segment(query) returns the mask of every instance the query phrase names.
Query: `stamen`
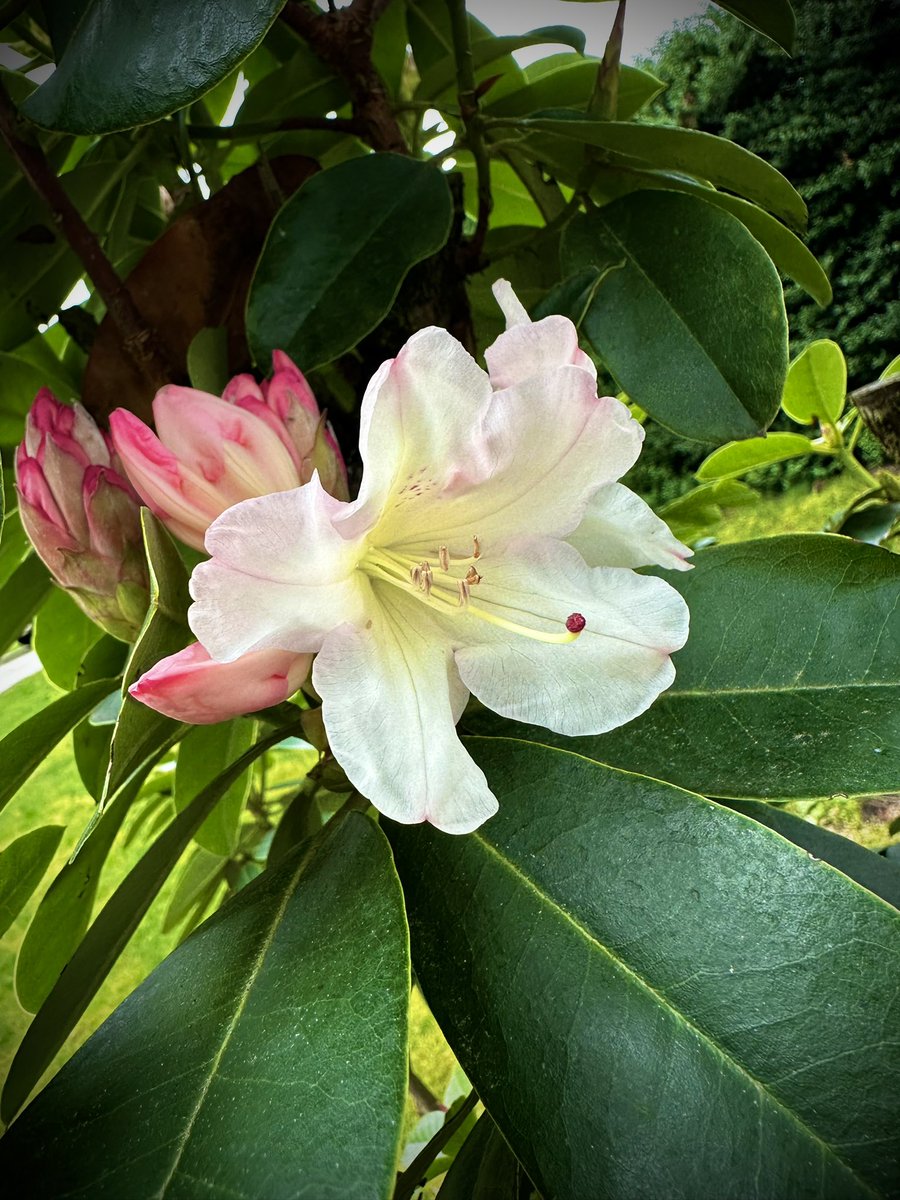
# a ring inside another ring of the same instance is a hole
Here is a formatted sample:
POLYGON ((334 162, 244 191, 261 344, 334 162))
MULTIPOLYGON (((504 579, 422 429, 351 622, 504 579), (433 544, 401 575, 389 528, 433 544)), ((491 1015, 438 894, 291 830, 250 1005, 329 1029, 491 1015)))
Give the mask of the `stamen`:
POLYGON ((446 545, 442 545, 439 549, 439 560, 441 568, 446 573, 449 569, 450 561, 450 557, 448 549, 446 545))
POLYGON ((430 596, 433 584, 433 574, 429 562, 422 562, 420 565, 421 578, 420 587, 426 596, 430 596))
POLYGON ((478 535, 473 535, 473 553, 472 557, 477 560, 481 554, 480 541, 478 535))
POLYGON ((468 604, 470 592, 469 591, 469 586, 466 580, 458 580, 459 606, 463 607, 468 604))
POLYGON ((482 577, 473 566, 469 568, 465 577, 465 581, 469 586, 480 584, 482 577))

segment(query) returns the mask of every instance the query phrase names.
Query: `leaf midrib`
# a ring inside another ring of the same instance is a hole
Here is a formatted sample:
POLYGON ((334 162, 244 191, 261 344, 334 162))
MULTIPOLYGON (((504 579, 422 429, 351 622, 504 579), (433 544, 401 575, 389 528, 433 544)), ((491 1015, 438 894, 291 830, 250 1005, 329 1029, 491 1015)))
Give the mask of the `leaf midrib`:
POLYGON ((745 688, 735 686, 721 688, 717 687, 684 689, 680 690, 676 687, 671 688, 660 696, 660 701, 670 698, 692 698, 715 699, 720 697, 765 695, 772 694, 804 695, 808 693, 853 691, 857 690, 870 691, 874 689, 897 690, 900 686, 899 682, 861 680, 857 681, 828 684, 815 684, 751 685, 745 688))
POLYGON ((748 1081, 779 1111, 783 1113, 810 1139, 821 1147, 825 1154, 850 1173, 854 1179, 874 1197, 882 1196, 821 1137, 803 1121, 801 1117, 775 1096, 766 1085, 736 1059, 710 1034, 667 1000, 649 981, 601 941, 584 925, 543 890, 510 859, 486 839, 480 831, 468 835, 514 877, 532 891, 542 905, 569 924, 583 940, 607 957, 620 972, 631 979, 654 999, 656 1003, 696 1036, 724 1061, 731 1070, 748 1081))
POLYGON ((213 1058, 207 1075, 201 1085, 196 1103, 187 1120, 184 1130, 175 1145, 175 1154, 169 1171, 156 1194, 155 1200, 162 1200, 168 1193, 169 1186, 173 1182, 197 1121, 206 1101, 210 1089, 239 1022, 245 1011, 249 998, 301 876, 318 850, 318 843, 313 843, 301 859, 271 917, 269 927, 260 944, 259 949, 247 973, 247 977, 239 995, 234 1014, 223 1035, 221 1043, 213 1058))

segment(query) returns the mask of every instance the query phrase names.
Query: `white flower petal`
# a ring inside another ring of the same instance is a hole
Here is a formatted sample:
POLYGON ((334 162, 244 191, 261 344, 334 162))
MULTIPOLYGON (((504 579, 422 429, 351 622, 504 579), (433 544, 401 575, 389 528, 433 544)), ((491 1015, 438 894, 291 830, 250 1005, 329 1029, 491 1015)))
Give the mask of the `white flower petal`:
POLYGON ((480 479, 461 473, 455 486, 445 488, 437 497, 423 497, 418 505, 409 507, 395 530, 397 543, 429 549, 437 539, 460 553, 476 534, 484 544, 521 535, 565 536, 579 524, 591 495, 600 487, 619 478, 637 460, 644 431, 617 399, 597 396, 595 384, 587 373, 569 364, 531 378, 516 387, 494 393, 480 425, 479 440, 490 468, 480 479))
POLYGON ((341 523, 345 532, 356 532, 373 519, 369 514, 383 514, 384 522, 402 523, 406 510, 454 485, 461 469, 480 478, 490 469, 478 437, 479 424, 491 396, 490 380, 460 343, 445 330, 431 326, 412 336, 395 359, 381 367, 366 390, 361 409, 360 452, 365 466, 359 497, 341 523))
MULTIPOLYGON (((571 546, 548 538, 517 541, 504 549, 502 561, 483 560, 483 580, 472 592, 472 603, 520 624, 563 632, 567 617, 575 611, 585 617, 586 627, 578 639, 568 644, 548 644, 480 622, 473 614, 464 615, 458 625, 456 660, 463 683, 487 706, 505 716, 546 727, 570 736, 603 733, 641 714, 675 678, 669 655, 685 643, 688 627, 688 610, 681 596, 665 582, 620 568, 589 568, 571 546)), ((452 617, 443 624, 450 629, 452 617)))
POLYGON ((438 627, 417 611, 425 606, 391 589, 378 588, 380 603, 367 629, 344 625, 329 635, 315 661, 312 681, 323 702, 323 717, 331 749, 355 787, 384 814, 404 824, 427 820, 447 833, 469 833, 496 812, 497 804, 481 771, 462 747, 455 730, 462 692, 449 648, 438 627))
POLYGON ((565 540, 575 547, 590 566, 637 567, 651 564, 678 570, 690 570, 692 565, 685 560, 694 552, 675 538, 664 521, 638 496, 621 483, 613 483, 603 488, 592 497, 582 522, 565 540))
POLYGON ((230 508, 209 527, 205 543, 213 559, 196 567, 191 578, 191 594, 195 602, 188 613, 192 630, 214 659, 228 662, 249 651, 278 648, 298 652, 318 650, 326 633, 340 622, 364 622, 370 594, 365 577, 355 570, 361 551, 361 542, 345 540, 335 528, 334 521, 348 506, 325 492, 316 474, 308 484, 293 490, 251 499, 230 508))
POLYGON ((574 365, 584 370, 594 382, 597 375, 595 364, 579 347, 577 332, 572 321, 562 315, 551 315, 535 323, 514 325, 498 337, 494 343, 484 351, 493 388, 498 389, 509 387, 559 366, 574 365))

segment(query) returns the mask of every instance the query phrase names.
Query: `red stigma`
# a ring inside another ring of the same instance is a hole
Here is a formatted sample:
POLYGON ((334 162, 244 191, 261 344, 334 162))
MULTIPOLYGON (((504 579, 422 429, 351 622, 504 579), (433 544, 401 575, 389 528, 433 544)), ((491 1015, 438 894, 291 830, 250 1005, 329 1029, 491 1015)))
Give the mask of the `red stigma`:
POLYGON ((565 622, 567 630, 571 633, 581 633, 584 629, 586 625, 586 620, 582 614, 576 612, 571 614, 565 622))

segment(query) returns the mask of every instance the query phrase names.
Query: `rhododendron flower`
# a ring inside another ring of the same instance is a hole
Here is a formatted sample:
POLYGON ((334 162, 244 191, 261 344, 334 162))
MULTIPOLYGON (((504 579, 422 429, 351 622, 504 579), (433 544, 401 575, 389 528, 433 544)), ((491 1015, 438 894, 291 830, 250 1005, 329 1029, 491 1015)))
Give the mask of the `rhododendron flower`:
POLYGON ((130 694, 144 704, 177 720, 193 724, 209 724, 223 721, 279 703, 297 691, 307 677, 312 659, 312 654, 277 650, 266 650, 244 654, 232 662, 222 663, 214 661, 200 644, 195 642, 184 649, 160 661, 130 687, 130 694))
POLYGON ((157 433, 125 409, 116 409, 110 416, 111 437, 127 473, 142 499, 178 538, 201 550, 209 523, 237 501, 305 484, 317 469, 324 486, 335 495, 346 498, 346 473, 341 455, 305 379, 287 356, 275 351, 273 379, 258 385, 248 374, 232 378, 221 398, 192 388, 170 385, 159 390, 152 404, 157 433))
POLYGON ((138 498, 125 478, 108 442, 89 414, 78 404, 71 406, 61 403, 44 387, 38 394, 26 420, 25 436, 16 453, 16 475, 20 517, 30 541, 58 583, 65 588, 89 617, 119 639, 132 641, 139 630, 149 602, 149 587, 141 533, 138 498))

